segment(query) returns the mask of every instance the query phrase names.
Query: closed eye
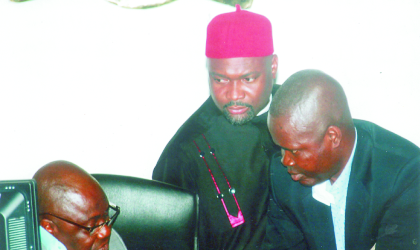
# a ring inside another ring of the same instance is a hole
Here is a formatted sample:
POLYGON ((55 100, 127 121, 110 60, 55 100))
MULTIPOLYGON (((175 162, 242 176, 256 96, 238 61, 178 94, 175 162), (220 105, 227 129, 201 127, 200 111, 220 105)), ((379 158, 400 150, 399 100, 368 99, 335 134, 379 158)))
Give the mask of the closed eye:
POLYGON ((298 154, 299 152, 299 150, 295 149, 297 150, 287 149, 282 148, 281 151, 282 149, 282 153, 283 157, 286 151, 287 151, 294 155, 298 154))

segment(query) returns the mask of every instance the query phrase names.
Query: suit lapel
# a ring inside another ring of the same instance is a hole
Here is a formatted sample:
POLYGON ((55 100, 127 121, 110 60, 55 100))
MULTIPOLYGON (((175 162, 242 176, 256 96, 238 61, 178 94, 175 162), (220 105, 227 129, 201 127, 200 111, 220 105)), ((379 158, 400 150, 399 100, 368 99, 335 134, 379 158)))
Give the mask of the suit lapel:
POLYGON ((314 199, 310 188, 309 191, 303 201, 305 214, 310 215, 305 217, 307 221, 308 230, 311 230, 305 235, 309 235, 312 238, 308 239, 310 244, 316 246, 316 249, 336 249, 334 231, 330 206, 328 206, 314 199))
POLYGON ((368 217, 370 194, 368 191, 366 184, 369 180, 369 172, 370 168, 369 165, 372 159, 370 154, 372 146, 369 140, 369 135, 365 134, 364 130, 360 128, 357 129, 358 136, 358 140, 352 166, 347 194, 346 205, 346 223, 345 227, 346 241, 346 249, 357 249, 363 240, 369 233, 363 231, 367 222, 368 217))
POLYGON ((366 235, 363 231, 364 225, 366 222, 368 211, 369 194, 362 183, 357 181, 353 181, 354 183, 349 187, 347 196, 345 228, 345 235, 346 249, 357 249, 357 245, 361 245, 360 244, 362 240, 366 235))

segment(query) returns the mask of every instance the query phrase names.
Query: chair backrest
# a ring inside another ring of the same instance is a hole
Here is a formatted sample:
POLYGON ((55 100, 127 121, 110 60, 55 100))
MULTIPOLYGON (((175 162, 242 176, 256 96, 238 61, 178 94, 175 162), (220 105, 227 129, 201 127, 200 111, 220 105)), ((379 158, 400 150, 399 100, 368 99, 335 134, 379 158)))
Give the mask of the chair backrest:
POLYGON ((113 227, 117 230, 129 250, 144 249, 198 249, 197 233, 198 227, 198 196, 181 188, 158 181, 126 176, 106 174, 93 174, 104 190, 110 202, 120 206, 121 212, 113 227))

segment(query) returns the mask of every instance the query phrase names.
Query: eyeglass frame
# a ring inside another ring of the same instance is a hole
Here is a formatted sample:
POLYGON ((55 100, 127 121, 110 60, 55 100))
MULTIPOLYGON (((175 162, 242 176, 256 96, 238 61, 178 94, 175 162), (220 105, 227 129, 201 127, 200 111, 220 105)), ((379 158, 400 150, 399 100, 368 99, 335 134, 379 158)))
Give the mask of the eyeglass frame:
POLYGON ((38 214, 41 215, 49 215, 57 218, 73 225, 81 228, 84 229, 90 233, 92 233, 95 229, 99 228, 100 229, 104 226, 106 225, 111 226, 114 224, 120 212, 120 207, 116 205, 109 204, 108 208, 110 208, 115 211, 115 214, 111 217, 110 217, 104 222, 96 226, 90 227, 83 226, 77 223, 61 217, 47 212, 38 214))

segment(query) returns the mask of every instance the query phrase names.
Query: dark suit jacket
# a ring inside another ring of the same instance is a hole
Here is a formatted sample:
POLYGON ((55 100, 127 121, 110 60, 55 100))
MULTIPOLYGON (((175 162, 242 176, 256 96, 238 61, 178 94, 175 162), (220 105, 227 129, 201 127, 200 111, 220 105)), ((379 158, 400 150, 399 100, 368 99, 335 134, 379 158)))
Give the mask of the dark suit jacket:
MULTIPOLYGON (((351 171, 347 196, 345 220, 345 238, 346 250, 356 250, 370 249, 376 242, 376 250, 385 249, 419 249, 420 243, 420 149, 410 142, 370 122, 354 120, 357 131, 357 144, 351 171)), ((312 197, 312 189, 292 180, 286 168, 282 166, 279 157, 273 156, 271 166, 271 196, 269 208, 269 223, 264 244, 266 249, 336 249, 334 232, 330 207, 319 202, 312 197)))

